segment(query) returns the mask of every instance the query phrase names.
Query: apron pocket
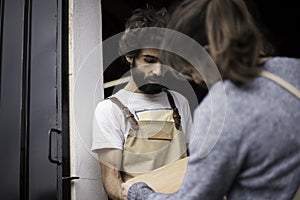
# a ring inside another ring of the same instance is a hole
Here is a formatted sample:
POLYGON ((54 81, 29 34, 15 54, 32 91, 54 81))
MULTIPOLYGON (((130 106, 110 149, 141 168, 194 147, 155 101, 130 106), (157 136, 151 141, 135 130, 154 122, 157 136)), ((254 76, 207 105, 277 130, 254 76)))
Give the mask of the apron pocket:
POLYGON ((171 141, 173 138, 171 133, 160 132, 156 134, 149 137, 148 140, 167 140, 171 141))

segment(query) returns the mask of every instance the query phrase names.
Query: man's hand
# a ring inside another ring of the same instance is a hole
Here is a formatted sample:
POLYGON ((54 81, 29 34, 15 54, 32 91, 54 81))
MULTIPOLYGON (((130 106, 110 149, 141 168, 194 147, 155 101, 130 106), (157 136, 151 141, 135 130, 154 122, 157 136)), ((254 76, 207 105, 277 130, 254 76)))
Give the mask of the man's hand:
POLYGON ((122 194, 125 198, 126 200, 127 198, 128 191, 131 186, 133 183, 128 183, 124 182, 126 183, 122 183, 122 194))

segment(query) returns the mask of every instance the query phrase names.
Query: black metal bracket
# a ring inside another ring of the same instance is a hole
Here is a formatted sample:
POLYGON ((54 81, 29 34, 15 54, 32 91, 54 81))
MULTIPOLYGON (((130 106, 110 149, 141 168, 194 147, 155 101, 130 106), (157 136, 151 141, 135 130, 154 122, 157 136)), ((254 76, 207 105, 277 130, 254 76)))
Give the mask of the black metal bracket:
POLYGON ((51 143, 53 133, 61 134, 61 130, 53 128, 49 130, 49 145, 48 154, 48 158, 51 163, 56 163, 54 164, 60 165, 63 163, 57 159, 53 159, 52 156, 52 141, 51 143))
POLYGON ((72 177, 62 177, 62 181, 69 181, 77 179, 80 179, 80 177, 70 176, 72 177))

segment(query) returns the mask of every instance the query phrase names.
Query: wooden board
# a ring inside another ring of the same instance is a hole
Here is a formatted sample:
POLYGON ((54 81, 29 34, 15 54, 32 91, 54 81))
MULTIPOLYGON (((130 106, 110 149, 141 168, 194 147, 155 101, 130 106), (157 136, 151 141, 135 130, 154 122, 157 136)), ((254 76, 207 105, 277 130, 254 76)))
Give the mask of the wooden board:
POLYGON ((178 191, 181 185, 186 171, 188 159, 188 157, 185 158, 177 161, 171 164, 142 175, 138 176, 127 181, 127 182, 132 183, 140 182, 144 182, 150 186, 154 191, 161 193, 169 194, 178 191))

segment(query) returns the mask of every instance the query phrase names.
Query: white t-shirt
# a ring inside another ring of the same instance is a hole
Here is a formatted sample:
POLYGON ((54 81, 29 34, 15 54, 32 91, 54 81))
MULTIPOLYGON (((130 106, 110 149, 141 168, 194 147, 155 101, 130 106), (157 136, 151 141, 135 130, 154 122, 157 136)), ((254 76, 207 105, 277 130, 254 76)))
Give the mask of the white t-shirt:
MULTIPOLYGON (((94 151, 98 149, 113 148, 120 149, 122 150, 127 137, 130 126, 129 122, 125 118, 123 113, 119 107, 110 100, 104 100, 99 102, 95 110, 93 124, 93 137, 92 146, 91 150, 94 151)), ((137 113, 143 110, 171 109, 171 107, 165 92, 162 92, 158 94, 150 95, 138 93, 135 93, 122 89, 112 96, 114 96, 118 98, 129 109, 136 119, 138 119, 136 113, 137 113)), ((185 133, 187 142, 189 141, 189 136, 190 130, 192 123, 192 119, 189 104, 187 99, 182 95, 174 91, 170 91, 174 100, 175 104, 178 109, 179 113, 181 117, 181 124, 183 132, 185 133)))

